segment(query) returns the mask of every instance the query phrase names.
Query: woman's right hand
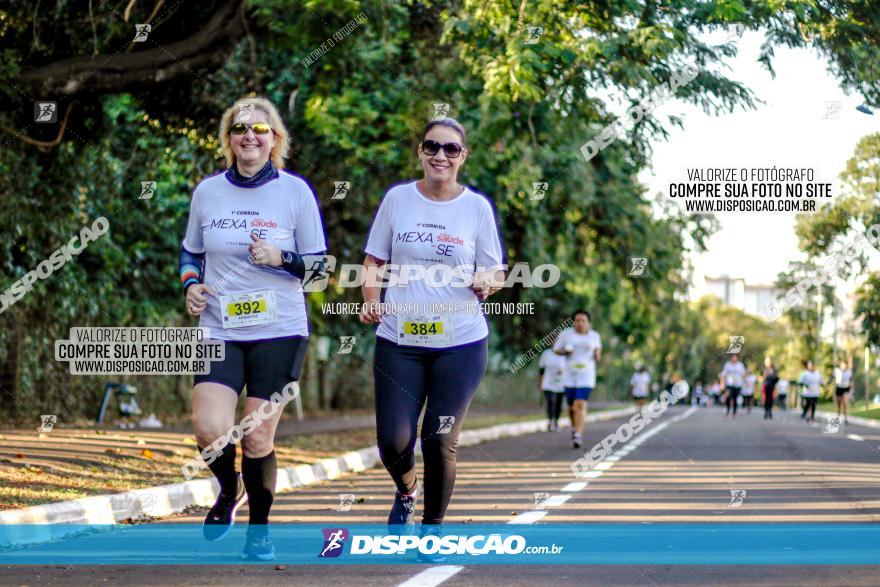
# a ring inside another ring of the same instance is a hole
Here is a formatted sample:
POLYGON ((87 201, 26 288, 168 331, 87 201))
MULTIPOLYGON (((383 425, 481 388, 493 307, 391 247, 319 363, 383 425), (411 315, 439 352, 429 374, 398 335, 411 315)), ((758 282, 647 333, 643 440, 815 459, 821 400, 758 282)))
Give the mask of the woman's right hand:
POLYGON ((188 313, 192 316, 198 316, 204 311, 207 306, 208 296, 212 296, 216 295, 210 286, 203 284, 194 284, 187 289, 186 298, 186 308, 188 313))
POLYGON ((382 310, 380 302, 364 302, 359 315, 360 322, 366 324, 376 324, 382 321, 382 310))

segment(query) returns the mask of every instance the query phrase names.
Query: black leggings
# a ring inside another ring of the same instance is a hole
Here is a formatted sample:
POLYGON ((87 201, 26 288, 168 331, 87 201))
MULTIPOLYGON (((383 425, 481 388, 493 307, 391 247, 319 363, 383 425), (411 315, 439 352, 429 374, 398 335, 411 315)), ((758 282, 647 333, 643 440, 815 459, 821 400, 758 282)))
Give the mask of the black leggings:
POLYGON ((737 411, 737 404, 736 400, 740 393, 740 388, 736 387, 727 387, 726 412, 730 413, 732 405, 732 413, 735 415, 737 411))
POLYGON ((774 402, 774 396, 773 391, 766 391, 765 396, 764 403, 765 415, 772 415, 772 410, 774 402))
POLYGON ((563 392, 556 392, 544 390, 544 394, 546 399, 547 417, 552 422, 557 422, 560 417, 563 402, 564 394, 563 392))
POLYGON ((815 413, 817 405, 818 398, 814 397, 804 397, 803 416, 806 416, 809 411, 810 413, 809 417, 811 420, 815 418, 815 413))
POLYGON ((381 460, 401 493, 409 493, 416 486, 415 447, 419 416, 427 401, 421 432, 421 446, 424 463, 423 493, 424 497, 423 524, 441 524, 453 493, 456 474, 456 449, 459 433, 471 401, 484 375, 488 359, 488 338, 473 343, 446 349, 436 349, 402 346, 377 336, 374 365, 377 441, 381 460))

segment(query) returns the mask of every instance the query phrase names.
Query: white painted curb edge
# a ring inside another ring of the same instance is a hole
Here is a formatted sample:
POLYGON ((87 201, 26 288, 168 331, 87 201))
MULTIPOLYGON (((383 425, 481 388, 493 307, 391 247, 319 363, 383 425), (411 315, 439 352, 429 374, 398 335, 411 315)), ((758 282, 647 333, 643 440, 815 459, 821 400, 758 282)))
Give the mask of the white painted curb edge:
MULTIPOLYGON (((195 480, 115 494, 87 497, 74 500, 0 512, 0 525, 7 526, 3 531, 13 539, 5 544, 30 544, 50 541, 80 530, 70 525, 90 525, 113 524, 119 521, 143 516, 162 517, 178 513, 190 506, 212 506, 220 487, 214 478, 195 480), (20 533, 8 527, 20 525, 20 533)), ((337 478, 344 473, 365 471, 379 463, 379 454, 376 445, 310 464, 278 469, 277 492, 337 478)), ((467 446, 508 437, 512 437, 544 431, 547 419, 536 420, 495 426, 462 432, 459 437, 459 446, 467 446)), ((635 413, 635 406, 589 414, 587 418, 589 422, 603 421, 635 413)))

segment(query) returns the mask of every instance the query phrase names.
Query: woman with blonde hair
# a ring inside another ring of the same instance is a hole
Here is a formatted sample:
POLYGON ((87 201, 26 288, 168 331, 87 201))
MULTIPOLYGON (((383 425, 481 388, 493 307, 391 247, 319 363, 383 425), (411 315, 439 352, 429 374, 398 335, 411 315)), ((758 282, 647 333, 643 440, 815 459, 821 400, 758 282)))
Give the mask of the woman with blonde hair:
POLYGON ((233 527, 236 510, 248 499, 249 521, 244 558, 260 560, 274 559, 274 550, 266 527, 276 485, 277 467, 273 441, 283 404, 270 401, 297 380, 305 355, 309 330, 302 281, 305 275, 304 255, 323 254, 326 248, 323 226, 315 196, 306 180, 281 169, 289 148, 289 135, 275 107, 264 98, 243 98, 224 112, 220 125, 220 141, 229 169, 201 181, 193 192, 187 228, 180 255, 180 276, 189 315, 200 317, 199 326, 209 328, 211 339, 222 341, 225 352, 223 360, 211 362, 210 373, 195 375, 192 408, 195 436, 203 458, 220 485, 220 492, 203 525, 203 534, 209 541, 224 538, 233 527), (245 413, 264 416, 245 420, 236 428, 236 408, 240 394, 246 386, 245 413), (236 444, 240 439, 243 453, 240 475, 236 470, 236 444))

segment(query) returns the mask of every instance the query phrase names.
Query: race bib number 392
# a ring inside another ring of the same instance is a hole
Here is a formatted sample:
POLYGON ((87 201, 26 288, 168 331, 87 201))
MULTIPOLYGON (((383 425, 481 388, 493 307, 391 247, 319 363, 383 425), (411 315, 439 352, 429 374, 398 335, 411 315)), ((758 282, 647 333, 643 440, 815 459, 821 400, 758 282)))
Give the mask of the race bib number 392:
POLYGON ((275 322, 277 318, 277 308, 274 290, 266 289, 233 296, 219 296, 223 329, 237 328, 269 324, 275 322))

